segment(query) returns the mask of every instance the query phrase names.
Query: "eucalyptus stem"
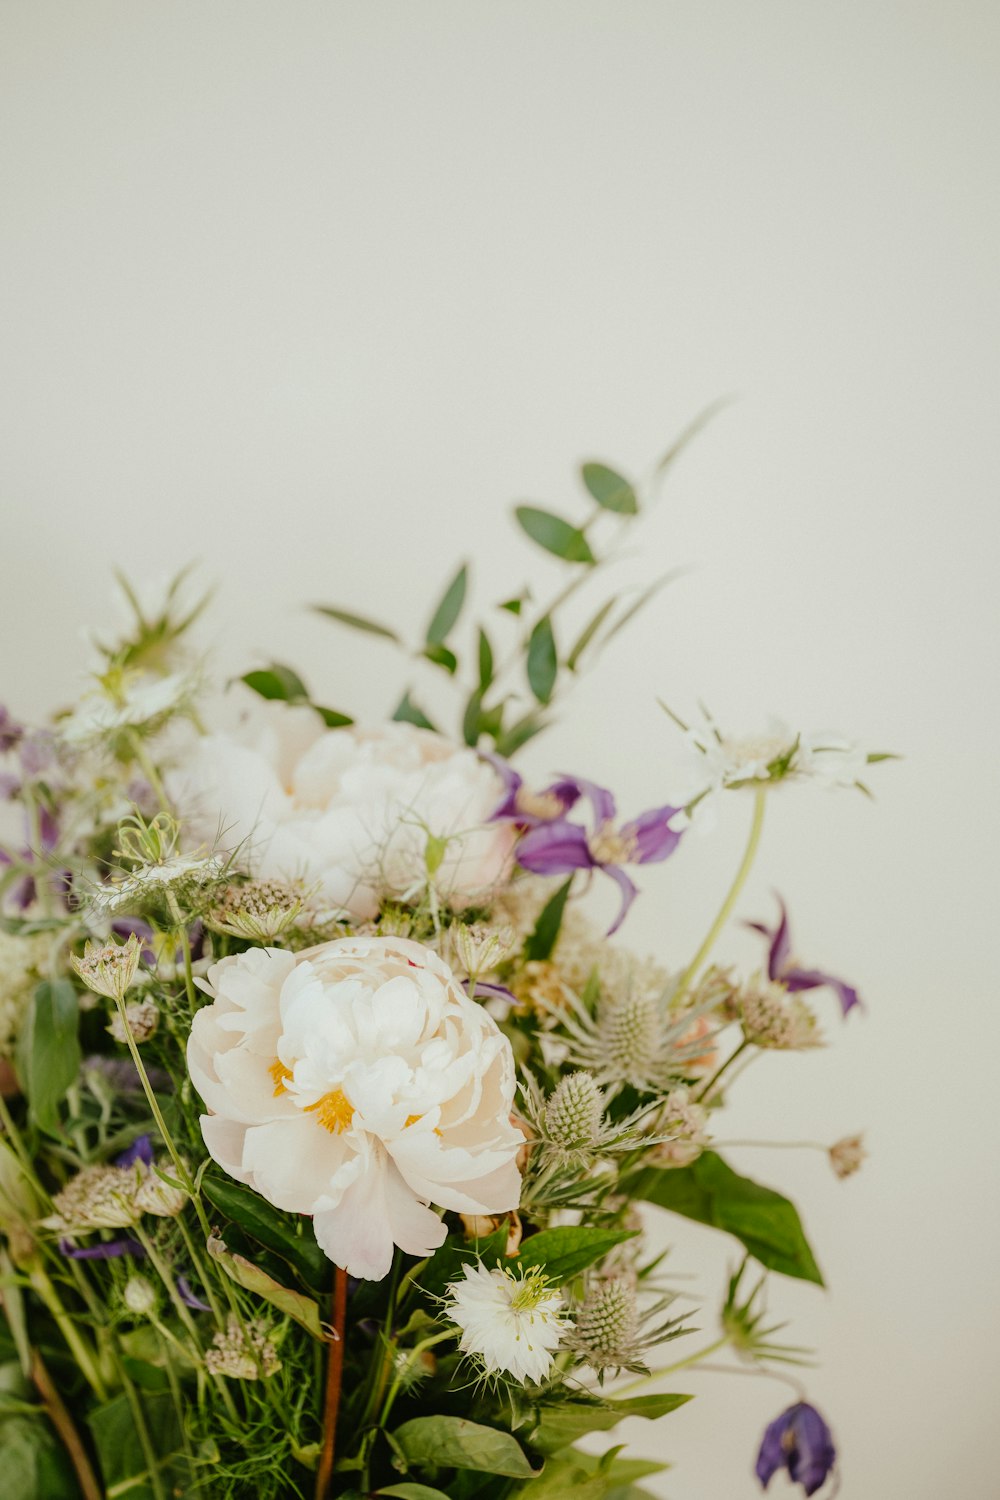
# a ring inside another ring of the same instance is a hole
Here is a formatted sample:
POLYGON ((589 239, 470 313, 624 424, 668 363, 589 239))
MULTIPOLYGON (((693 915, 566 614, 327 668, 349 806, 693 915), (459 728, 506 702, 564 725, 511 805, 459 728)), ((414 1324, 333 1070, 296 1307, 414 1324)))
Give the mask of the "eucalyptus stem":
POLYGON ((695 955, 683 973, 672 997, 674 1006, 686 994, 730 916, 734 908, 751 869, 761 838, 767 791, 762 787, 755 792, 754 808, 748 840, 741 862, 720 909, 695 955))

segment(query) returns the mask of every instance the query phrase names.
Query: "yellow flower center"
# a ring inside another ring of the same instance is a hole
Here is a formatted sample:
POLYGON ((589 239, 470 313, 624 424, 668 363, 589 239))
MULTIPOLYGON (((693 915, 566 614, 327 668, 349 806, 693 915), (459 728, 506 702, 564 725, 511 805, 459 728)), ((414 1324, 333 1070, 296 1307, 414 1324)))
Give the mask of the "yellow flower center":
POLYGON ((273 1093, 273 1097, 277 1098, 286 1092, 285 1081, 293 1076, 292 1070, 276 1058, 268 1069, 275 1085, 273 1093))
POLYGON ((312 1105, 306 1106, 306 1112, 316 1112, 318 1123, 330 1133, 339 1133, 349 1128, 353 1120, 354 1114, 353 1107, 341 1089, 334 1089, 324 1095, 312 1105))

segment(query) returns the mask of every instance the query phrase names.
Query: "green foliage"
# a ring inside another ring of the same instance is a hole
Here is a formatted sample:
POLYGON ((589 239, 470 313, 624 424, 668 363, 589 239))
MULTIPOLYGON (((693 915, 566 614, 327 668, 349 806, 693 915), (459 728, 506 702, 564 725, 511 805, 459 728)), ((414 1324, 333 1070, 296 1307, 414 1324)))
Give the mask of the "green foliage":
POLYGON ((404 1500, 448 1500, 448 1496, 442 1491, 419 1483, 405 1482, 387 1487, 381 1486, 378 1491, 379 1500, 404 1500))
POLYGON ((467 1240, 460 1236, 451 1235, 415 1275, 415 1280, 424 1293, 433 1297, 443 1296, 448 1283, 462 1277, 463 1267, 478 1260, 491 1267, 504 1257, 508 1232, 505 1224, 493 1233, 477 1240, 467 1240))
POLYGON ((589 1432, 610 1430, 628 1417, 638 1417, 654 1420, 676 1409, 694 1398, 688 1395, 664 1393, 627 1399, 575 1400, 542 1408, 538 1425, 531 1435, 530 1441, 533 1448, 546 1455, 556 1453, 572 1444, 589 1432))
POLYGON ((435 611, 426 632, 426 643, 428 647, 443 646, 458 620, 466 594, 468 578, 468 570, 466 565, 462 565, 455 577, 449 585, 435 611))
POLYGON ((314 612, 359 631, 387 639, 400 645, 400 638, 394 630, 380 623, 359 615, 333 606, 315 604, 312 608, 314 612))
MULTIPOLYGON (((87 1420, 99 1458, 106 1495, 128 1495, 128 1500, 154 1500, 154 1490, 148 1481, 149 1469, 136 1423, 136 1417, 127 1395, 123 1394, 90 1412, 87 1420)), ((180 1493, 187 1493, 191 1478, 181 1454, 181 1435, 174 1406, 169 1394, 144 1393, 140 1410, 157 1460, 156 1466, 168 1495, 176 1483, 180 1493)))
POLYGON ((242 1255, 231 1253, 220 1238, 213 1236, 207 1241, 207 1249, 215 1264, 232 1280, 296 1321, 317 1340, 323 1338, 318 1306, 315 1300, 284 1286, 260 1267, 242 1255))
POLYGON ((394 1442, 413 1467, 473 1469, 514 1478, 529 1478, 537 1472, 519 1443, 511 1434, 455 1416, 435 1415, 415 1418, 405 1423, 393 1433, 394 1442))
POLYGON ((565 561, 594 565, 596 559, 583 531, 557 515, 537 507, 522 505, 515 508, 515 516, 525 533, 542 548, 565 561))
POLYGON ((551 616, 545 615, 534 625, 529 639, 526 666, 527 678, 532 691, 540 703, 548 706, 552 697, 558 672, 558 658, 551 616))
POLYGON ((79 1009, 77 992, 67 978, 41 982, 35 989, 18 1042, 17 1068, 22 1087, 29 1100, 31 1116, 39 1127, 50 1134, 59 1134, 58 1106, 78 1076, 81 1060, 78 1032, 79 1009))
POLYGON ((603 508, 624 515, 637 515, 639 507, 635 490, 628 480, 603 463, 591 461, 582 465, 581 474, 585 487, 594 500, 603 508))
POLYGON ((24 1412, 0 1417, 0 1468, 3 1476, 2 1493, 5 1500, 76 1500, 79 1492, 67 1455, 40 1414, 36 1418, 24 1412))
POLYGON ((780 1194, 734 1172, 715 1152, 704 1152, 693 1165, 685 1168, 667 1169, 652 1167, 643 1170, 631 1186, 635 1195, 684 1216, 734 1235, 763 1266, 789 1276, 825 1285, 794 1205, 780 1194))
POLYGON ((353 723, 352 718, 340 712, 313 703, 305 683, 291 667, 275 662, 265 669, 255 670, 244 674, 241 679, 246 685, 265 699, 285 701, 291 704, 308 706, 318 713, 328 728, 342 727, 353 723))
POLYGON ((392 715, 393 720, 397 722, 408 722, 418 727, 434 731, 436 727, 429 718, 417 704, 413 702, 407 689, 392 715))
POLYGON ((542 1269, 553 1284, 560 1285, 604 1257, 615 1246, 633 1237, 637 1231, 604 1229, 597 1227, 581 1225, 542 1230, 524 1241, 517 1256, 509 1259, 506 1263, 513 1270, 542 1269))
POLYGON ((316 1242, 310 1222, 298 1220, 272 1207, 260 1194, 232 1180, 209 1173, 202 1180, 202 1190, 212 1205, 259 1243, 288 1262, 310 1287, 323 1288, 328 1280, 330 1263, 316 1242), (296 1224, 302 1227, 302 1234, 296 1233, 296 1224))
POLYGON ((551 955, 557 942, 565 910, 566 903, 573 883, 573 876, 570 875, 548 901, 538 917, 533 930, 526 940, 524 947, 525 958, 530 961, 547 960, 551 955))

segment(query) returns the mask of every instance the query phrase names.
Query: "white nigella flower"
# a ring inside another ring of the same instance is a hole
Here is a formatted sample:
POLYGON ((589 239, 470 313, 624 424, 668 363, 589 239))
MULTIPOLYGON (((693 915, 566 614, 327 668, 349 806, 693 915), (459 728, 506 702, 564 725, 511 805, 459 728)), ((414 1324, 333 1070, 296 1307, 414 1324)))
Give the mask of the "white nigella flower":
POLYGON ((685 727, 686 740, 694 753, 691 802, 727 788, 752 787, 792 780, 807 780, 826 787, 851 787, 860 785, 862 773, 872 757, 859 743, 833 731, 814 733, 796 733, 779 721, 773 719, 763 733, 739 737, 725 733, 709 718, 703 726, 685 727))
POLYGON ((477 1358, 488 1375, 508 1374, 518 1381, 538 1384, 546 1378, 552 1366, 554 1354, 569 1324, 563 1312, 563 1298, 537 1270, 517 1274, 500 1266, 491 1271, 479 1262, 463 1267, 463 1279, 448 1285, 447 1313, 462 1331, 460 1350, 477 1358))
POLYGON ((79 745, 128 729, 148 731, 157 728, 169 718, 187 708, 196 692, 197 679, 188 673, 175 673, 163 676, 149 673, 112 669, 98 679, 98 687, 82 699, 70 716, 60 723, 59 732, 63 740, 72 745, 79 745))
POLYGON ((413 899, 432 881, 440 899, 457 908, 487 900, 510 873, 515 834, 509 822, 489 822, 504 790, 496 771, 470 749, 457 748, 442 736, 406 723, 389 723, 367 730, 353 727, 329 730, 311 708, 255 700, 236 734, 213 733, 196 740, 168 778, 168 789, 193 839, 214 842, 221 827, 226 843, 253 876, 314 884, 326 902, 360 921, 376 916, 381 898, 413 899))
POLYGON ((373 937, 342 938, 296 954, 276 949, 253 949, 213 965, 203 986, 214 1001, 195 1016, 187 1053, 192 1080, 211 1112, 201 1118, 204 1139, 212 1157, 236 1179, 248 1183, 281 1210, 312 1215, 317 1240, 330 1259, 356 1276, 376 1280, 388 1273, 395 1244, 409 1254, 425 1257, 445 1240, 446 1226, 428 1204, 459 1212, 491 1214, 518 1207, 520 1180, 515 1159, 524 1137, 510 1122, 516 1080, 510 1044, 484 1010, 466 996, 442 959, 410 939, 373 937))
POLYGON ((171 898, 183 908, 200 899, 223 879, 226 867, 224 861, 217 855, 202 856, 175 854, 156 864, 141 865, 107 884, 93 886, 89 893, 90 906, 107 916, 146 910, 148 906, 171 898))

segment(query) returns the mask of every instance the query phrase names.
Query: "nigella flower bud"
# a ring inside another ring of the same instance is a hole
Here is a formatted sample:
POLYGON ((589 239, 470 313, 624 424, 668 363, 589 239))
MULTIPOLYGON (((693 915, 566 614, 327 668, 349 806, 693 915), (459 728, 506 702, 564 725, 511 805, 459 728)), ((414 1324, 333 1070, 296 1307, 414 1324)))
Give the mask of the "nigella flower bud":
POLYGON ((843 1138, 832 1145, 828 1153, 831 1165, 837 1177, 842 1180, 852 1175, 859 1170, 868 1154, 864 1147, 862 1134, 857 1134, 843 1138))
POLYGON ((590 1289, 576 1320, 575 1329, 570 1342, 574 1350, 596 1371, 626 1366, 633 1358, 638 1319, 634 1286, 627 1278, 616 1278, 597 1281, 590 1289))
POLYGON ((125 1022, 118 1011, 112 1016, 107 1029, 112 1038, 123 1045, 127 1043, 126 1022, 133 1039, 139 1045, 153 1036, 157 1029, 159 1021, 159 1009, 152 1000, 147 999, 140 1002, 124 1006, 125 1022))
POLYGON ((205 1353, 205 1366, 210 1372, 236 1379, 250 1380, 269 1377, 281 1368, 274 1343, 268 1336, 266 1326, 258 1320, 243 1325, 234 1317, 230 1317, 226 1330, 218 1332, 213 1336, 213 1348, 205 1353))
POLYGON ((137 1316, 145 1316, 154 1310, 158 1299, 156 1289, 149 1279, 141 1275, 132 1275, 126 1283, 122 1293, 122 1300, 127 1310, 137 1316))
POLYGON ((141 945, 135 933, 130 933, 124 944, 119 945, 112 939, 103 944, 92 941, 86 943, 83 957, 71 956, 71 964, 85 985, 93 992, 111 999, 122 1000, 133 982, 141 953, 141 945))
POLYGON ((564 1077, 545 1104, 543 1130, 546 1141, 565 1150, 585 1149, 594 1145, 599 1135, 604 1106, 604 1095, 590 1074, 579 1070, 564 1077))

